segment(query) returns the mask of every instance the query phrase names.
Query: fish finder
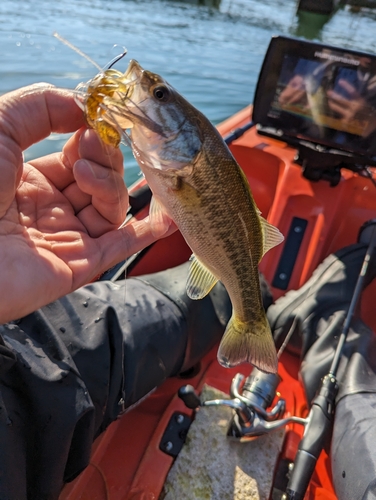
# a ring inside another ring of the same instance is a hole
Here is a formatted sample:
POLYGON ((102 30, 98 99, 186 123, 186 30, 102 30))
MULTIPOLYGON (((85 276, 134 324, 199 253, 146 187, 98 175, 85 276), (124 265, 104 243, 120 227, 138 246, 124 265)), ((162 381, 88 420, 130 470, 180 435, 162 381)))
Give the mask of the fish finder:
POLYGON ((279 36, 271 39, 260 74, 255 95, 252 120, 256 125, 259 133, 277 138, 297 147, 301 157, 309 157, 321 154, 329 156, 328 163, 342 161, 349 164, 359 162, 364 165, 376 165, 376 55, 285 37, 279 36))

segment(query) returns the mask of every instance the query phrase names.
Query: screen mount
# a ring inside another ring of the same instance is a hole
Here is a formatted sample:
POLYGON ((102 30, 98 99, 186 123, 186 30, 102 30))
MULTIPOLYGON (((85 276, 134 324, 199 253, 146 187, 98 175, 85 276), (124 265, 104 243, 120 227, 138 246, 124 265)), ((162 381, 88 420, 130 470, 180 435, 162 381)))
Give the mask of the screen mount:
POLYGON ((298 138, 285 135, 282 130, 269 127, 262 127, 259 123, 256 127, 258 133, 265 136, 285 142, 297 149, 297 153, 294 159, 295 163, 301 165, 304 177, 312 181, 327 180, 331 186, 335 186, 339 183, 341 176, 340 170, 344 168, 358 173, 363 171, 366 166, 376 166, 376 158, 372 158, 362 155, 324 146, 320 144, 298 138))

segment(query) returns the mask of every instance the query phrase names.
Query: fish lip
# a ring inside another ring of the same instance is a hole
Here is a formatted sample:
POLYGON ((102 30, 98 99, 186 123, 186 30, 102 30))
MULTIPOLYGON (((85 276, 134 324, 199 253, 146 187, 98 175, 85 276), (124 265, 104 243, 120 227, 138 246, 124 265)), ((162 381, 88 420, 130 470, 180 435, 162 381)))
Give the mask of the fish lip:
POLYGON ((143 72, 144 74, 144 70, 141 66, 136 60, 132 59, 129 63, 126 71, 124 75, 125 79, 125 80, 129 80, 127 84, 131 84, 141 79, 143 72))
MULTIPOLYGON (((123 76, 123 81, 130 91, 128 97, 130 103, 132 104, 136 111, 139 109, 137 103, 132 102, 132 97, 135 86, 141 82, 143 75, 145 71, 136 59, 130 60, 127 68, 123 76)), ((130 121, 139 122, 146 126, 149 129, 157 133, 162 137, 166 137, 162 126, 150 119, 141 109, 139 115, 127 105, 125 105, 125 109, 123 109, 123 113, 130 121)), ((117 113, 116 107, 113 111, 116 116, 117 113)), ((113 124, 113 121, 108 122, 113 124)))

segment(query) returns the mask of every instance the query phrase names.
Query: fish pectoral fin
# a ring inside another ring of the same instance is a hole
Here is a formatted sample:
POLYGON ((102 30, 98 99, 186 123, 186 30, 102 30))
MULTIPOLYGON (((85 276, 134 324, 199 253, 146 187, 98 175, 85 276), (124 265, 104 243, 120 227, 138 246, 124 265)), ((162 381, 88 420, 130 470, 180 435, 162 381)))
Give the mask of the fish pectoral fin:
POLYGON ((190 268, 186 286, 187 295, 194 300, 198 300, 204 298, 211 290, 214 287, 218 280, 197 258, 195 255, 192 255, 190 268))
POLYGON ((284 238, 283 234, 279 230, 279 229, 272 225, 267 220, 260 216, 261 223, 262 227, 263 239, 263 256, 269 250, 274 247, 283 242, 284 238))
POLYGON ((232 367, 242 363, 247 362, 255 366, 262 371, 269 373, 276 373, 278 368, 278 360, 275 345, 266 315, 261 321, 252 324, 240 321, 233 314, 227 326, 219 347, 217 358, 220 364, 225 367, 232 367))
POLYGON ((156 237, 160 237, 164 235, 168 230, 171 224, 172 220, 166 212, 163 207, 153 196, 151 199, 149 211, 149 215, 152 234, 156 237))

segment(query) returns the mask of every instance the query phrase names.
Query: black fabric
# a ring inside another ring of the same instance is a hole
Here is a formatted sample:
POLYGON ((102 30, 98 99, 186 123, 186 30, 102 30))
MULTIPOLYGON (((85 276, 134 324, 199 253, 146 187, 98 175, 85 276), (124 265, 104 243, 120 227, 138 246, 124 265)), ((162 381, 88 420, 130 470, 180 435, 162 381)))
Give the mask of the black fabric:
POLYGON ((26 334, 18 325, 5 325, 0 330, 5 343, 17 356, 17 362, 1 376, 1 393, 5 419, 0 421, 0 440, 2 452, 0 456, 0 498, 5 500, 22 499, 26 498, 26 491, 30 499, 44 499, 53 498, 51 491, 56 495, 61 488, 71 445, 73 454, 75 448, 79 447, 83 454, 74 458, 75 469, 82 469, 89 458, 90 443, 94 433, 94 408, 84 384, 80 377, 68 351, 58 337, 53 342, 49 337, 35 339, 32 332, 26 334), (54 459, 58 452, 63 459, 54 459))
MULTIPOLYGON (((312 401, 322 377, 328 372, 343 324, 362 266, 367 247, 362 244, 355 244, 344 248, 335 253, 328 256, 317 268, 310 279, 298 290, 292 290, 278 300, 268 309, 267 314, 277 345, 281 345, 288 332, 292 327, 293 333, 287 349, 301 357, 302 361, 301 373, 308 402, 312 401)), ((359 333, 353 331, 349 335, 343 361, 352 358, 352 364, 360 363, 359 356, 365 356, 370 367, 375 366, 372 358, 374 350, 373 333, 359 325, 359 333)), ((349 392, 363 391, 365 382, 371 391, 373 383, 359 380, 360 375, 351 382, 346 382, 349 392)), ((376 254, 369 263, 369 268, 364 283, 364 288, 372 281, 376 274, 376 254)), ((355 368, 351 371, 361 374, 363 371, 355 368)), ((340 389, 339 398, 343 393, 344 389, 340 389)))
POLYGON ((347 396, 341 399, 336 408, 331 451, 333 479, 336 493, 339 500, 376 500, 376 452, 375 448, 376 438, 376 393, 359 393, 347 396))
MULTIPOLYGON (((373 331, 359 319, 354 319, 350 328, 344 348, 337 375, 339 383, 339 391, 336 399, 337 403, 345 396, 362 392, 376 393, 376 337, 373 331)), ((345 311, 337 311, 326 321, 319 322, 317 328, 318 339, 308 351, 302 362, 300 373, 305 389, 308 402, 312 401, 323 376, 328 373, 333 359, 339 336, 341 332, 345 316, 345 311)))
MULTIPOLYGON (((280 299, 267 311, 277 342, 281 343, 291 327, 293 332, 290 350, 300 356, 302 360, 300 372, 308 403, 312 401, 323 377, 329 371, 366 251, 366 245, 356 244, 345 248, 331 255, 320 264, 308 282, 299 290, 290 292, 280 299)), ((333 482, 339 500, 376 500, 376 449, 375 445, 376 431, 376 335, 356 314, 353 318, 341 359, 337 375, 339 390, 336 400, 335 416, 330 454, 332 463, 333 482)), ((365 288, 376 276, 376 257, 375 252, 370 262, 364 285, 365 288)))
MULTIPOLYGON (((338 500, 376 500, 376 449, 375 445, 376 431, 376 337, 374 332, 358 318, 352 322, 344 348, 337 375, 339 390, 336 400, 335 416, 330 451, 333 480, 338 500)), ((318 338, 308 351, 302 363, 300 373, 310 402, 313 398, 321 377, 328 373, 345 315, 345 311, 336 311, 326 323, 319 324, 318 338)))
MULTIPOLYGON (((223 299, 227 294, 222 284, 218 283, 211 292, 210 297, 211 304, 209 308, 206 298, 203 300, 191 300, 186 293, 186 289, 187 265, 170 269, 168 273, 162 272, 143 276, 139 279, 158 289, 175 303, 180 309, 187 321, 187 325, 188 331, 217 331, 218 335, 222 335, 223 329, 227 324, 232 310, 230 301, 223 299)), ((208 351, 207 336, 203 334, 201 335, 188 335, 188 341, 185 357, 181 370, 186 371, 201 358, 208 351)), ((273 301, 271 292, 268 283, 260 272, 260 284, 264 308, 267 310, 273 301)))
POLYGON ((166 378, 190 367, 220 340, 230 313, 229 299, 222 285, 218 284, 205 299, 187 304, 184 286, 188 270, 186 264, 179 268, 161 273, 156 278, 167 290, 172 281, 183 281, 171 295, 158 289, 158 283, 150 284, 142 279, 127 279, 125 288, 123 282, 100 282, 89 285, 16 322, 0 326, 0 458, 0 500, 48 500, 57 498, 64 482, 73 479, 88 463, 92 441, 118 415, 120 410, 133 404, 163 382, 166 378))

